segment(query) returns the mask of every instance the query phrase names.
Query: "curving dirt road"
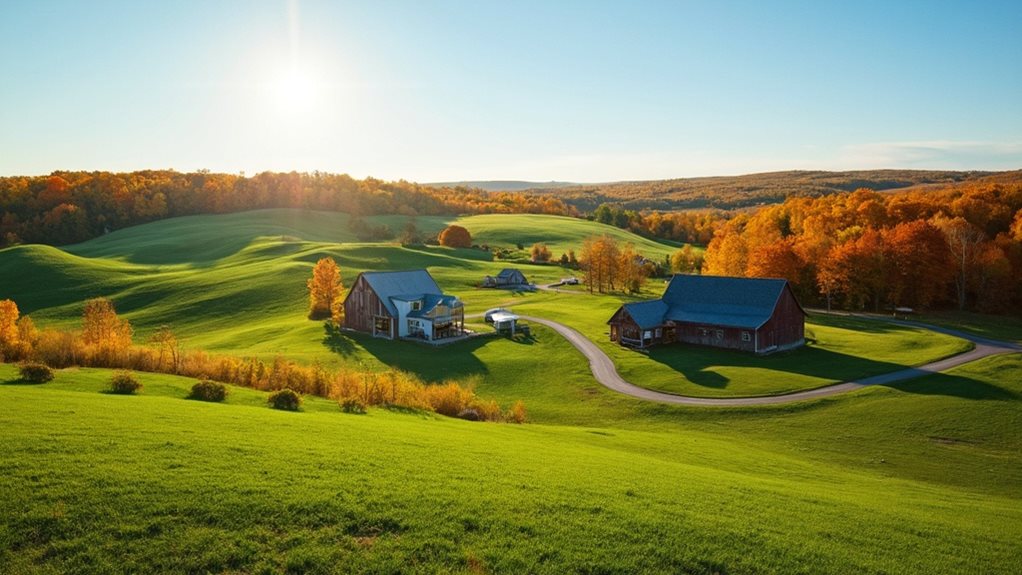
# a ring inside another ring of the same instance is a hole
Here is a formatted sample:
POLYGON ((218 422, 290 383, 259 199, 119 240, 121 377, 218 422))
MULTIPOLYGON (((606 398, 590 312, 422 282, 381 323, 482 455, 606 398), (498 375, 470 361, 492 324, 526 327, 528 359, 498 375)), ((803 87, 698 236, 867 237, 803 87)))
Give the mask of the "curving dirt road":
POLYGON ((968 340, 975 344, 974 349, 954 356, 920 366, 852 381, 844 382, 810 390, 771 396, 740 398, 704 398, 676 395, 639 387, 623 379, 618 373, 611 359, 593 342, 576 330, 561 323, 539 317, 519 315, 523 319, 552 328, 574 345, 589 361, 593 375, 599 383, 612 390, 644 400, 674 404, 708 406, 738 406, 780 404, 831 396, 857 390, 868 386, 886 384, 918 377, 942 371, 989 356, 1022 351, 1022 346, 1012 343, 989 339, 945 328, 912 322, 890 320, 894 323, 927 329, 968 340))

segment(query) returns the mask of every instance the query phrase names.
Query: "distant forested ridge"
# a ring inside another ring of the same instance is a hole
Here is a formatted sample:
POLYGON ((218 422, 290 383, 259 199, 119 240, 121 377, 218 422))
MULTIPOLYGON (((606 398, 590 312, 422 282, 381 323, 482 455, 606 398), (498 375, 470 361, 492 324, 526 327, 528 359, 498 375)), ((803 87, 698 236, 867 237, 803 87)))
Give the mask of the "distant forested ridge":
POLYGON ((471 188, 432 187, 404 181, 386 182, 372 178, 359 180, 346 175, 319 173, 261 173, 252 177, 204 172, 183 173, 163 170, 122 173, 98 172, 55 172, 48 176, 0 178, 0 247, 23 242, 61 245, 83 241, 113 230, 165 218, 198 214, 215 214, 265 208, 301 208, 347 212, 357 216, 385 214, 426 215, 497 213, 536 213, 577 216, 576 210, 557 198, 506 192, 493 193, 471 188))
POLYGON ((835 171, 786 171, 733 176, 707 177, 646 181, 620 182, 527 190, 531 194, 555 197, 583 212, 592 212, 601 204, 616 204, 628 209, 669 211, 683 209, 702 209, 709 208, 729 210, 779 203, 791 196, 816 197, 864 188, 880 191, 902 189, 925 184, 942 184, 966 182, 1005 174, 1019 176, 1019 172, 939 171, 903 170, 835 171))

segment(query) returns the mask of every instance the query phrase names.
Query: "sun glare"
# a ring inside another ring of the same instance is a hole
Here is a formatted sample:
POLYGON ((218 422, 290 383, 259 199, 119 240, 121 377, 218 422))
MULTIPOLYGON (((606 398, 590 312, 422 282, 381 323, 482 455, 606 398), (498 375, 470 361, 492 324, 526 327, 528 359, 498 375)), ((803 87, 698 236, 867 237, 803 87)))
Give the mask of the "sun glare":
POLYGON ((318 101, 321 95, 321 88, 315 75, 306 70, 292 65, 278 74, 271 87, 271 96, 278 111, 287 115, 301 115, 314 113, 318 101))

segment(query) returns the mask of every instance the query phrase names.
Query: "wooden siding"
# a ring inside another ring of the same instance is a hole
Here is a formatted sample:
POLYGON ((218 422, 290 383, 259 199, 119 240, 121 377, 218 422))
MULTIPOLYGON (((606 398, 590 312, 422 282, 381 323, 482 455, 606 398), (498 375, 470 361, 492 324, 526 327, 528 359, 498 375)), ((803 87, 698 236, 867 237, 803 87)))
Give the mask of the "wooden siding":
POLYGON ((706 324, 680 323, 674 323, 674 337, 676 341, 690 344, 707 346, 751 352, 755 351, 756 339, 755 330, 706 324), (747 341, 743 341, 743 333, 747 335, 747 341))
POLYGON ((345 313, 344 323, 345 327, 373 335, 375 319, 378 315, 392 318, 389 337, 395 337, 396 321, 390 314, 368 282, 360 275, 350 290, 343 304, 345 313))
POLYGON ((759 339, 758 352, 765 353, 793 348, 804 343, 804 325, 805 315, 789 286, 786 286, 778 300, 771 317, 759 330, 759 339))

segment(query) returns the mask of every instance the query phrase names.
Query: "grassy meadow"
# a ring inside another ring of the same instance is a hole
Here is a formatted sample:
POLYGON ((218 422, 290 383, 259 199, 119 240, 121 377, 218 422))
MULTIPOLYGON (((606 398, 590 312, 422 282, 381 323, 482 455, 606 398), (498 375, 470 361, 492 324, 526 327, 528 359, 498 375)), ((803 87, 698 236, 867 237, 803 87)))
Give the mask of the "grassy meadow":
MULTIPOLYGON (((138 397, 103 394, 111 371, 67 368, 45 385, 24 385, 11 364, 0 367, 0 571, 15 573, 77 572, 386 573, 1016 573, 1022 570, 1022 438, 1022 356, 995 356, 942 374, 815 401, 776 406, 708 409, 645 403, 608 391, 593 380, 585 358, 553 331, 534 325, 531 338, 481 337, 439 349, 336 332, 306 318, 305 280, 319 257, 334 256, 347 283, 361 270, 427 267, 445 290, 463 297, 469 314, 499 305, 565 322, 597 341, 631 382, 691 396, 742 396, 778 393, 915 365, 969 348, 963 340, 917 329, 847 318, 814 315, 807 326, 812 345, 795 352, 764 358, 680 346, 641 354, 607 343, 605 321, 627 296, 476 289, 480 278, 505 266, 480 251, 356 242, 345 215, 280 209, 238 214, 181 218, 131 228, 64 249, 33 245, 0 250, 0 298, 10 297, 41 326, 75 326, 86 297, 109 296, 142 338, 169 323, 187 347, 270 359, 278 353, 298 361, 400 368, 431 382, 454 378, 475 383, 480 395, 503 403, 524 399, 532 423, 523 426, 469 422, 420 413, 371 409, 367 415, 344 415, 332 401, 310 397, 298 414, 270 410, 262 392, 235 387, 223 405, 185 399, 194 379, 140 373, 144 388, 138 397)), ((462 218, 416 218, 422 231, 457 220, 481 243, 500 246, 545 241, 558 254, 606 226, 545 216, 477 216, 462 218)), ((559 266, 518 265, 538 284, 567 275, 559 266)), ((654 297, 663 286, 651 281, 642 297, 654 297)), ((997 334, 1022 340, 1006 322, 997 334)), ((399 232, 403 218, 379 218, 399 232)), ((676 248, 656 243, 661 256, 676 248)))

